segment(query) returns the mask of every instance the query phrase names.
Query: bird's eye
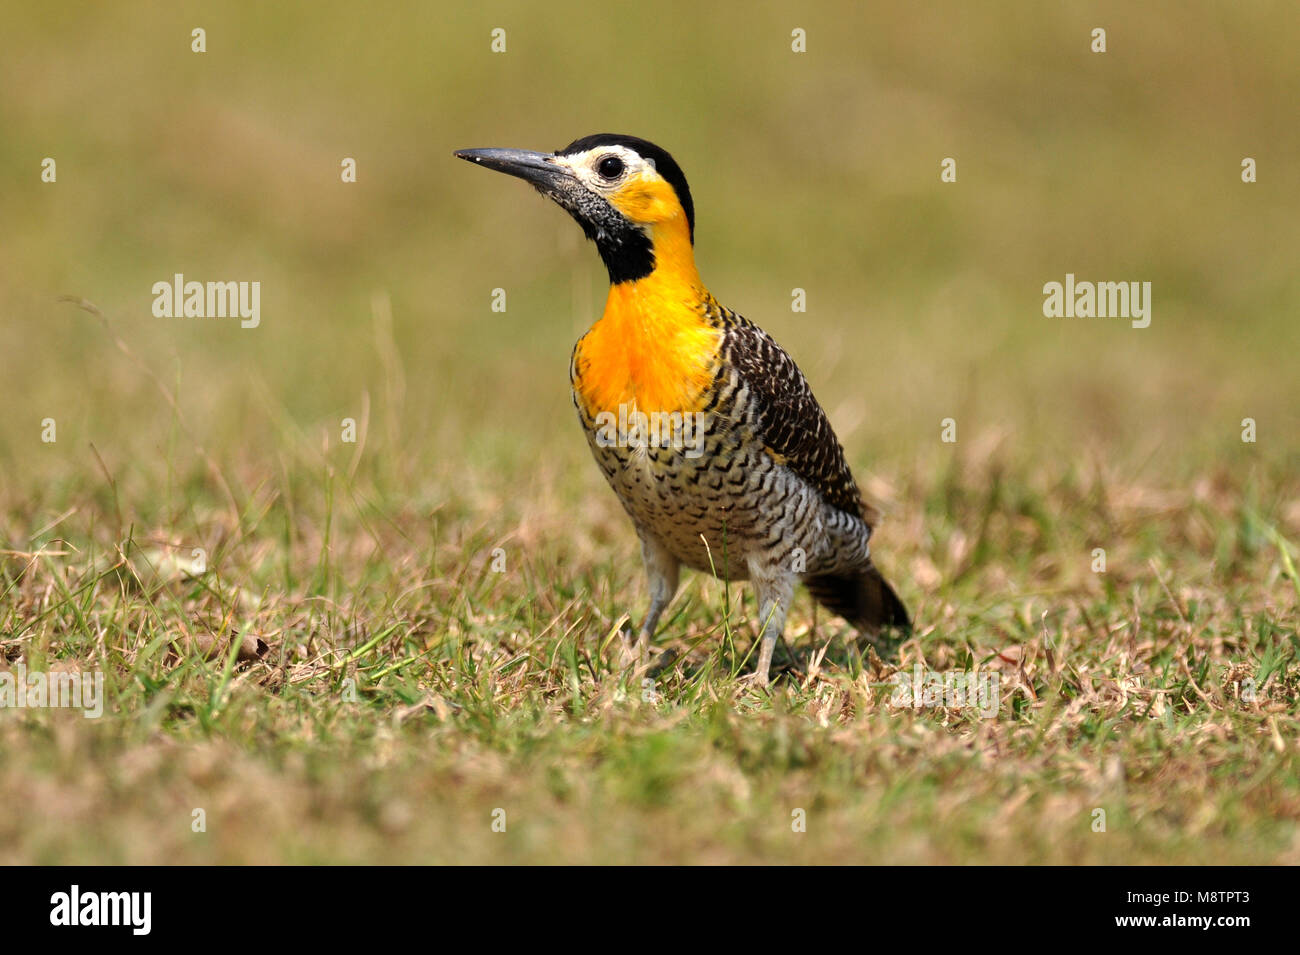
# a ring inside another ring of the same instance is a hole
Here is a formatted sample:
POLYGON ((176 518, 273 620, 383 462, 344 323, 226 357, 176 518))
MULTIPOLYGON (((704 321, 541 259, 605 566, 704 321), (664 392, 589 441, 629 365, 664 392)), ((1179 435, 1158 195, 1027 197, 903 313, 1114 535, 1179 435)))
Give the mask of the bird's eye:
POLYGON ((607 156, 598 163, 597 170, 600 176, 607 180, 615 180, 624 173, 625 165, 622 159, 616 156, 607 156))

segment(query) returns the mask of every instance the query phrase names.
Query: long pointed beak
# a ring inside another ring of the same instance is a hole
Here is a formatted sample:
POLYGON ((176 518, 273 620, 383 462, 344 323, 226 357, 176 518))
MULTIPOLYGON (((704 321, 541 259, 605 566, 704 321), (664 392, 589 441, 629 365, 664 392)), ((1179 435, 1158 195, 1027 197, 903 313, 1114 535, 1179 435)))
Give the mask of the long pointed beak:
POLYGON ((554 162, 554 156, 550 154, 514 149, 482 148, 457 150, 454 155, 459 158, 523 179, 546 192, 554 194, 557 181, 573 178, 568 170, 554 162))

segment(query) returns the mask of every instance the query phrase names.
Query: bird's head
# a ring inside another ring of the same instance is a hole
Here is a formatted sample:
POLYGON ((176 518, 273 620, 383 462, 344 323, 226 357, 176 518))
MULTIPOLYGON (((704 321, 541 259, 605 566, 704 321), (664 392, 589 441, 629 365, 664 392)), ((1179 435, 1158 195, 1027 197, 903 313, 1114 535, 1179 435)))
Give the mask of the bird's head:
POLYGON ((653 273, 658 265, 672 263, 693 268, 694 209, 689 188, 680 168, 668 152, 645 140, 627 135, 599 134, 582 138, 551 154, 511 149, 468 149, 456 151, 455 156, 525 180, 566 209, 598 247, 613 284, 636 281, 653 273))

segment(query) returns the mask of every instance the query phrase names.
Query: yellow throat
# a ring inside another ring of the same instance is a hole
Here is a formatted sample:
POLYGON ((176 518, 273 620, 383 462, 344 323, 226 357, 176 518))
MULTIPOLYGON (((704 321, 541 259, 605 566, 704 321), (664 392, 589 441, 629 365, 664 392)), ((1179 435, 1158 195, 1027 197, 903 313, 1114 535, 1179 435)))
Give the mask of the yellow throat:
POLYGON ((722 331, 708 320, 708 309, 714 304, 696 269, 691 241, 684 218, 676 217, 650 227, 656 268, 643 278, 611 285, 602 316, 578 342, 575 352, 573 388, 589 415, 619 411, 620 405, 645 413, 699 411, 716 374, 722 331))

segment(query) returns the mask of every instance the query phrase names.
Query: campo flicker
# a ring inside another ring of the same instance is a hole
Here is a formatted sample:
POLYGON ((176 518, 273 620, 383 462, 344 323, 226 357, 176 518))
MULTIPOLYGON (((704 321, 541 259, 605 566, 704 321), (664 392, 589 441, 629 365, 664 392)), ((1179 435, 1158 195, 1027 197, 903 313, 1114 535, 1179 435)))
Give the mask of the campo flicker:
POLYGON ((764 686, 797 582, 803 582, 818 602, 847 620, 886 653, 911 626, 899 597, 872 563, 870 545, 877 514, 864 500, 828 419, 795 361, 762 329, 719 303, 701 281, 694 258, 695 212, 690 189, 679 166, 665 150, 636 136, 601 134, 580 139, 552 154, 508 149, 467 149, 456 156, 525 180, 568 211, 596 246, 609 274, 610 287, 603 314, 576 344, 569 364, 573 400, 596 461, 634 524, 649 582, 649 607, 637 636, 638 656, 644 661, 661 616, 677 592, 682 565, 726 579, 752 581, 757 598, 760 645, 754 680, 764 686))

